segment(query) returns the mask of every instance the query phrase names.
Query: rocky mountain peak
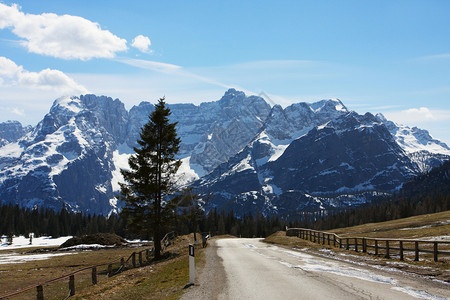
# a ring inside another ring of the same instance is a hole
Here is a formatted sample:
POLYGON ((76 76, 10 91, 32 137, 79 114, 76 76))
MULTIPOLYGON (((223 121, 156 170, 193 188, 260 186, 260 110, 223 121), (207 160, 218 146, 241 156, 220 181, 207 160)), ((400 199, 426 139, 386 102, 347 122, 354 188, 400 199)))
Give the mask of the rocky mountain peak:
POLYGON ((0 147, 9 143, 16 142, 32 129, 28 126, 24 128, 21 123, 17 121, 13 121, 9 120, 0 124, 0 147))
MULTIPOLYGON (((337 99, 322 100, 314 103, 296 103, 284 108, 278 105, 271 106, 260 96, 248 96, 243 92, 229 88, 220 100, 199 104, 170 104, 172 122, 178 122, 177 132, 182 142, 177 158, 183 161, 177 179, 180 185, 188 184, 200 178, 195 184, 201 194, 214 195, 210 206, 222 209, 232 209, 240 215, 258 211, 268 214, 309 209, 327 209, 331 207, 354 205, 371 200, 369 195, 391 192, 412 176, 449 158, 450 150, 446 145, 433 138, 424 130, 398 125, 379 115, 375 116, 369 113, 362 115, 349 110, 337 99)), ((115 197, 121 181, 120 168, 127 168, 127 160, 139 136, 140 131, 155 107, 150 102, 143 102, 127 111, 120 100, 104 96, 84 95, 78 97, 64 97, 56 100, 48 113, 32 132, 17 122, 0 123, 0 199, 6 203, 17 203, 30 207, 37 205, 60 209, 63 204, 74 210, 106 214, 121 209, 115 197)))

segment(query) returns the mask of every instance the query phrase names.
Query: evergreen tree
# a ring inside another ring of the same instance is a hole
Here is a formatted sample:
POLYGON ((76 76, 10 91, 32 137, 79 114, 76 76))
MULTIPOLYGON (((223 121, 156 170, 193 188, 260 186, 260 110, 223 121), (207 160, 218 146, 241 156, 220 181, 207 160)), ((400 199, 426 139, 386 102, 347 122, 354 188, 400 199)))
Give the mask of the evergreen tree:
POLYGON ((133 148, 136 153, 129 158, 130 170, 120 170, 126 182, 120 184, 122 196, 119 197, 125 202, 123 213, 128 217, 129 227, 132 231, 152 233, 155 251, 155 259, 159 259, 161 250, 161 240, 164 228, 175 213, 173 203, 167 197, 172 191, 173 177, 180 165, 180 161, 175 160, 175 155, 179 149, 180 140, 177 136, 176 129, 176 123, 169 123, 170 109, 165 106, 164 98, 161 98, 149 118, 149 122, 142 128, 138 142, 141 148, 133 148))

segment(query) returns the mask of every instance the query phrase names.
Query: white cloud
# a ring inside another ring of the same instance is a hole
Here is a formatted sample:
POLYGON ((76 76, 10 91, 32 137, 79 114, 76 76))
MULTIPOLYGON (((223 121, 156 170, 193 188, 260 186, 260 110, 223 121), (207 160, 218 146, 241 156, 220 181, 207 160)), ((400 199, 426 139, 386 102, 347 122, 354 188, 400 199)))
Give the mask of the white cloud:
POLYGON ((411 118, 418 118, 424 120, 431 120, 435 119, 430 109, 426 107, 421 107, 419 108, 413 108, 403 111, 404 114, 411 118))
POLYGON ((146 53, 150 53, 153 51, 149 49, 151 42, 149 38, 145 36, 141 35, 139 35, 135 37, 132 42, 132 46, 136 48, 140 51, 146 53))
POLYGON ((398 123, 405 124, 429 123, 433 122, 450 121, 450 110, 446 110, 430 109, 426 107, 421 107, 419 108, 413 108, 405 110, 399 111, 388 111, 382 113, 389 119, 391 119, 398 123))
POLYGON ((87 89, 77 83, 71 78, 59 70, 45 69, 39 72, 32 72, 25 70, 22 66, 18 66, 16 63, 9 59, 4 57, 0 57, 0 84, 2 85, 17 86, 35 89, 54 90, 61 93, 70 95, 87 93, 87 89))
POLYGON ((8 28, 12 28, 12 32, 22 39, 21 44, 27 48, 29 52, 65 59, 75 59, 88 60, 92 58, 110 58, 115 57, 116 52, 127 50, 127 41, 116 36, 109 31, 101 29, 99 24, 90 21, 81 17, 68 15, 58 15, 51 13, 44 13, 39 15, 29 14, 24 14, 16 4, 10 6, 0 3, 0 29, 8 28))

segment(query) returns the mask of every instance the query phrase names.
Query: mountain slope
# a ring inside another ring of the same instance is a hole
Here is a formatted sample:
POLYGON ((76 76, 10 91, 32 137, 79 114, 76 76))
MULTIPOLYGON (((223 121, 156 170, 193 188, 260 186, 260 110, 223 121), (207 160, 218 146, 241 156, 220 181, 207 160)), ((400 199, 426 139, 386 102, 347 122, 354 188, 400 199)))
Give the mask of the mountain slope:
MULTIPOLYGON (((297 103, 284 108, 277 105, 272 107, 259 97, 247 95, 230 88, 220 100, 199 104, 171 104, 171 121, 178 122, 177 131, 182 140, 179 158, 183 163, 178 173, 178 184, 185 185, 197 180, 193 185, 203 196, 210 198, 206 209, 216 207, 235 211, 239 215, 259 211, 267 215, 272 214, 294 215, 300 210, 319 210, 357 205, 369 201, 379 193, 391 193, 412 177, 440 164, 450 156, 450 149, 443 143, 434 139, 424 130, 397 125, 387 120, 381 115, 360 115, 350 111, 337 99, 323 100, 313 103, 297 103)), ((3 203, 17 203, 26 207, 43 206, 58 209, 65 206, 73 210, 105 214, 120 210, 120 205, 115 198, 122 180, 120 169, 127 168, 127 160, 132 153, 140 132, 154 106, 148 102, 143 102, 127 111, 120 100, 103 96, 86 95, 78 97, 64 97, 55 101, 49 112, 35 128, 24 127, 18 122, 0 123, 0 198, 3 203)))
MULTIPOLYGON (((369 201, 377 195, 393 193, 401 187, 404 182, 421 173, 422 169, 401 146, 380 119, 370 114, 360 115, 354 112, 345 112, 323 124, 312 128, 298 138, 289 143, 287 147, 278 148, 271 143, 271 136, 264 131, 247 147, 237 155, 195 184, 198 192, 210 198, 211 207, 233 209, 240 214, 260 212, 264 214, 276 214, 291 215, 303 210, 324 210, 361 204, 369 201)), ((438 162, 438 158, 427 152, 431 156, 438 162)), ((441 158, 449 157, 441 154, 441 158)))

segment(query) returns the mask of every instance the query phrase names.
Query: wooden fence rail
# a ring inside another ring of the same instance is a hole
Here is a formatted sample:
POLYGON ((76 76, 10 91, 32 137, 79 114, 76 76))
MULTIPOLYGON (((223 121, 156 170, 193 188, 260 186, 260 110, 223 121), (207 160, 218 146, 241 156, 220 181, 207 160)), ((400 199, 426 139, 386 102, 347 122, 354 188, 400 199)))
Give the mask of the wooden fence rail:
MULTIPOLYGON (((91 272, 91 280, 93 285, 98 284, 98 269, 102 267, 106 267, 103 273, 110 277, 123 271, 129 268, 134 268, 138 267, 136 260, 136 256, 138 256, 139 267, 144 266, 143 257, 144 252, 147 264, 151 259, 151 253, 153 253, 154 248, 148 248, 136 252, 132 252, 126 260, 122 257, 113 261, 83 268, 75 271, 71 273, 36 284, 17 291, 2 295, 0 295, 0 300, 4 299, 24 293, 33 289, 36 289, 36 294, 37 300, 44 300, 44 286, 48 285, 51 283, 63 280, 69 278, 69 296, 75 295, 75 275, 90 270, 91 272)), ((170 242, 175 236, 175 232, 169 232, 162 240, 164 247, 168 246, 170 242)))
POLYGON ((332 233, 302 228, 287 228, 286 233, 287 236, 295 236, 316 243, 350 250, 359 251, 376 255, 384 255, 385 258, 391 258, 394 254, 398 256, 400 260, 405 260, 408 253, 411 253, 410 257, 419 262, 420 253, 432 255, 433 260, 437 262, 439 257, 446 256, 450 256, 450 241, 436 241, 412 239, 397 239, 379 238, 357 237, 342 237, 332 233))

